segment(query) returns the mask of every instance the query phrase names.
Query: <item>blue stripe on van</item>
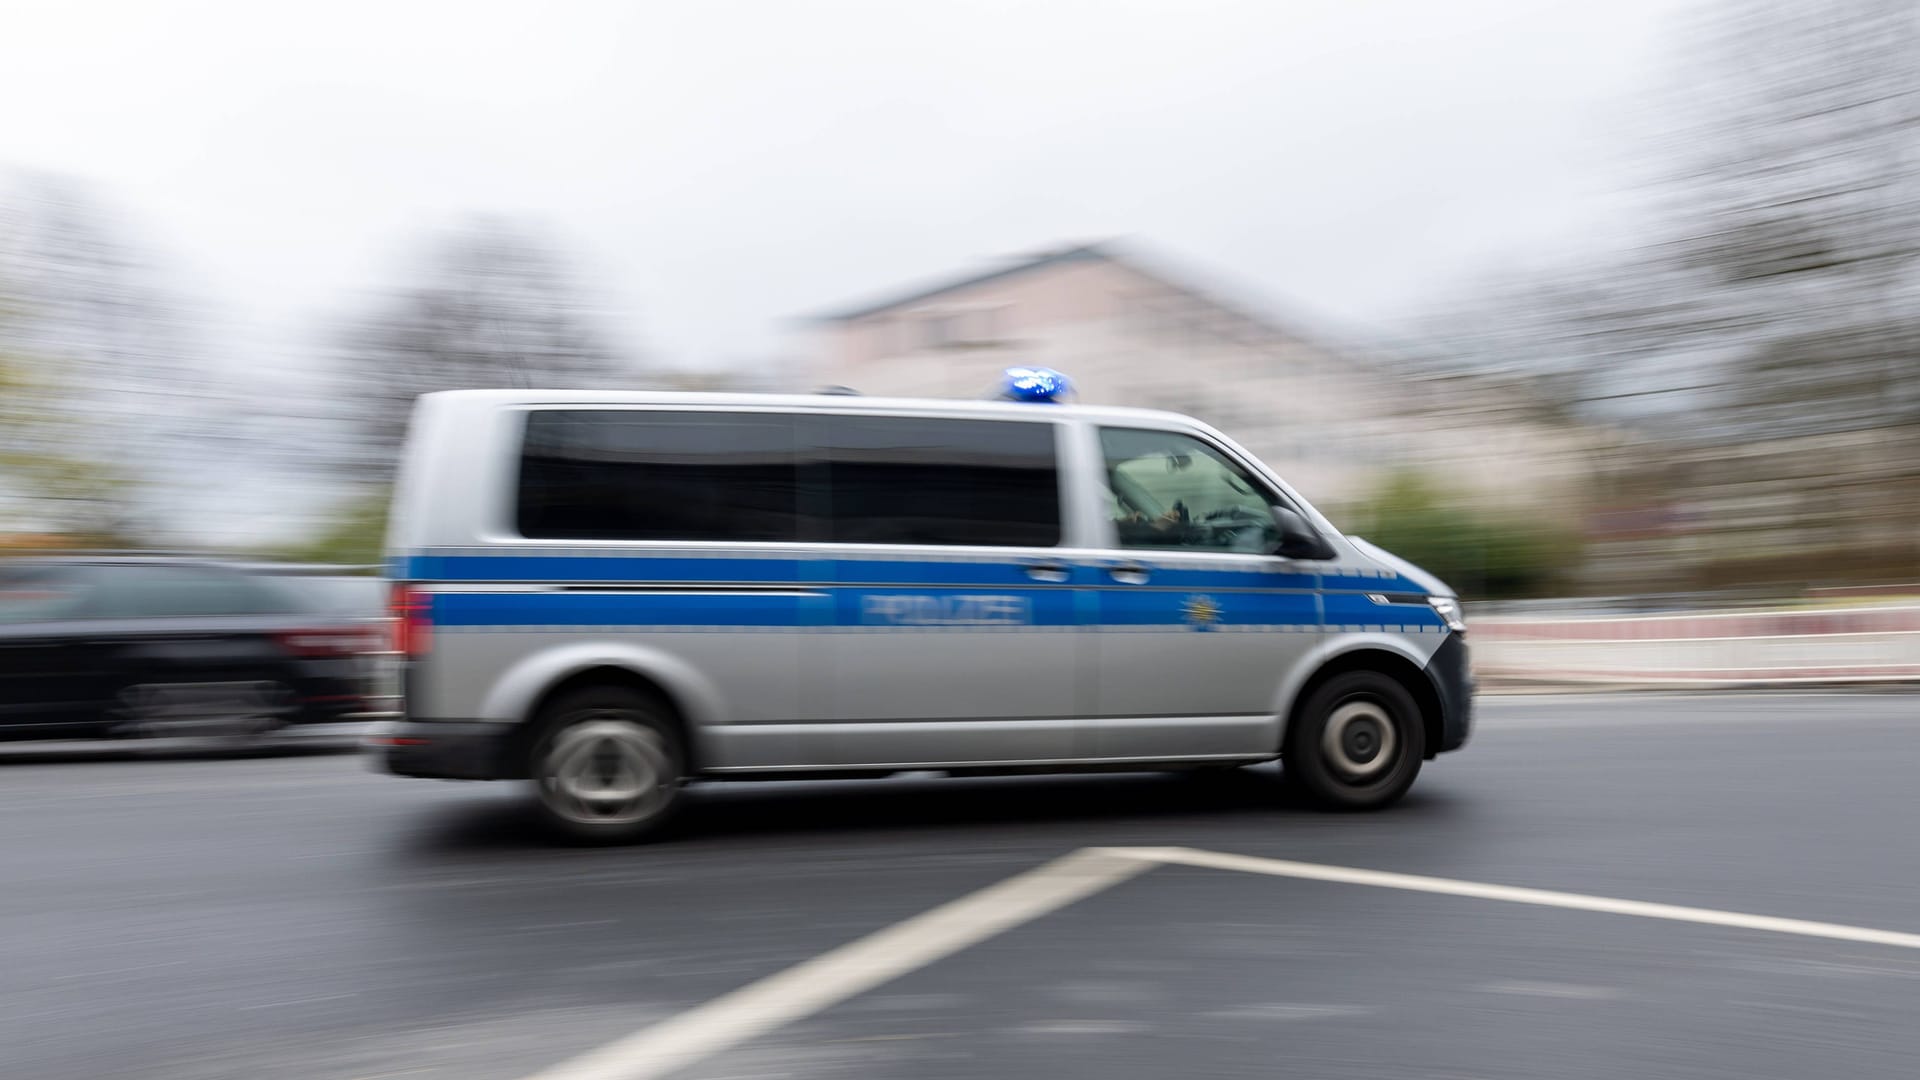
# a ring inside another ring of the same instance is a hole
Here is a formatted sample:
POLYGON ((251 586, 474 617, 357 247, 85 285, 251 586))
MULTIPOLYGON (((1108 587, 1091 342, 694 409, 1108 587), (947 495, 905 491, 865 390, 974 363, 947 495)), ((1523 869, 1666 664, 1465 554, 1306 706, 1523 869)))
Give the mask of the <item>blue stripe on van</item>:
POLYGON ((432 596, 434 625, 453 627, 532 626, 691 626, 787 628, 816 624, 821 620, 806 609, 806 604, 820 605, 824 599, 750 593, 694 595, 657 593, 443 593, 432 596))
POLYGON ((405 578, 418 581, 580 582, 585 583, 629 582, 650 584, 795 583, 802 581, 805 562, 797 558, 700 558, 681 555, 557 556, 449 556, 425 555, 406 559, 405 578))
POLYGON ((1309 592, 1250 592, 1216 591, 1204 595, 1168 590, 1142 590, 1121 587, 1101 589, 1097 595, 1100 626, 1190 626, 1198 630, 1234 626, 1286 626, 1313 627, 1319 623, 1319 609, 1316 596, 1309 592))
MULTIPOLYGON (((1442 622, 1437 613, 1425 603, 1409 604, 1376 604, 1362 592, 1328 592, 1321 597, 1328 626, 1370 625, 1413 626, 1440 626, 1442 622)), ((1388 587, 1375 586, 1373 592, 1395 591, 1388 587)), ((1424 590, 1414 589, 1424 596, 1424 590)))
POLYGON ((1114 584, 1104 567, 1137 561, 1120 554, 1070 566, 1069 588, 1042 587, 1026 573, 1035 552, 998 561, 946 561, 906 558, 701 557, 667 552, 608 555, 418 555, 395 563, 414 581, 683 585, 690 589, 721 584, 787 585, 824 592, 818 597, 739 594, 675 595, 671 593, 442 593, 432 600, 435 623, 450 627, 568 626, 985 628, 990 627, 1313 626, 1324 616, 1327 625, 1438 626, 1438 617, 1423 605, 1376 605, 1365 593, 1423 593, 1419 586, 1396 575, 1268 573, 1166 566, 1151 552, 1137 560, 1151 570, 1149 589, 1114 584), (1214 614, 1197 618, 1195 604, 1214 614))
MULTIPOLYGON (((1024 568, 1028 561, 1052 561, 1043 556, 992 561, 943 561, 902 558, 823 559, 735 557, 691 557, 681 554, 623 554, 602 556, 462 556, 420 555, 393 561, 388 571, 397 578, 416 581, 485 582, 690 584, 859 584, 1029 587, 1034 584, 1024 568)), ((1152 570, 1151 584, 1165 587, 1226 590, 1287 589, 1368 592, 1425 592, 1422 587, 1397 575, 1379 577, 1350 574, 1268 573, 1164 566, 1149 555, 1138 560, 1152 570)), ((1072 584, 1105 585, 1105 572, 1092 566, 1072 566, 1072 584)), ((1122 554, 1098 560, 1107 566, 1137 561, 1122 554)))
POLYGON ((432 595, 434 624, 449 627, 536 626, 791 627, 815 626, 837 621, 839 625, 908 628, 955 628, 1078 625, 1079 617, 1072 591, 1031 589, 993 593, 977 589, 907 588, 838 589, 815 597, 751 593, 688 595, 669 593, 444 593, 432 595))
POLYGON ((824 560, 816 565, 829 583, 846 586, 867 584, 897 586, 995 587, 1015 589, 1033 588, 1038 582, 1026 571, 1029 564, 1054 563, 1067 567, 1071 583, 1087 584, 1091 568, 1068 565, 1066 561, 1042 557, 1015 558, 988 562, 948 562, 907 559, 856 559, 824 560))
MULTIPOLYGON (((829 597, 793 597, 751 593, 694 595, 663 593, 445 593, 432 596, 434 624, 441 627, 612 626, 653 627, 793 628, 824 625, 908 629, 974 629, 1075 626, 1083 617, 1074 591, 1059 589, 1008 590, 997 594, 977 589, 911 588, 834 589, 829 597)), ((1315 596, 1307 593, 1219 593, 1206 597, 1203 615, 1194 595, 1168 590, 1104 589, 1098 594, 1099 625, 1137 627, 1314 626, 1319 622, 1315 596)), ((1376 607, 1372 623, 1383 622, 1376 607)))
POLYGON ((897 587, 841 587, 832 590, 834 617, 839 626, 950 628, 977 628, 1027 626, 1067 627, 1081 624, 1073 591, 1061 589, 1013 588, 993 592, 979 588, 897 587))
POLYGON ((1376 593, 1417 593, 1424 596, 1428 591, 1426 587, 1393 572, 1385 576, 1367 576, 1351 573, 1327 573, 1320 576, 1320 588, 1331 592, 1376 593))

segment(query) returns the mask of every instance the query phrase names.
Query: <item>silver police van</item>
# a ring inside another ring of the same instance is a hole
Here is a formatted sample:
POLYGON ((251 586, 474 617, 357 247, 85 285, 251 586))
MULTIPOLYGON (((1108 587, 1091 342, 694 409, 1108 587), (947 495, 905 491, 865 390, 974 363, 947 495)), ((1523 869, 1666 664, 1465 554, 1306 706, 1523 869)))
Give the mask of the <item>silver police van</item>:
POLYGON ((1410 564, 1339 531, 1256 459, 1207 425, 1173 413, 1057 403, 1064 381, 1051 372, 1016 372, 1005 401, 952 401, 803 396, 481 390, 429 394, 418 400, 398 477, 388 544, 398 651, 404 656, 404 718, 369 741, 388 771, 422 778, 530 780, 542 816, 580 839, 623 840, 655 831, 676 810, 686 781, 866 776, 927 769, 958 775, 1086 770, 1229 767, 1274 760, 1313 801, 1334 808, 1384 807, 1406 792, 1426 758, 1461 747, 1469 732, 1471 691, 1460 606, 1449 588, 1410 564))

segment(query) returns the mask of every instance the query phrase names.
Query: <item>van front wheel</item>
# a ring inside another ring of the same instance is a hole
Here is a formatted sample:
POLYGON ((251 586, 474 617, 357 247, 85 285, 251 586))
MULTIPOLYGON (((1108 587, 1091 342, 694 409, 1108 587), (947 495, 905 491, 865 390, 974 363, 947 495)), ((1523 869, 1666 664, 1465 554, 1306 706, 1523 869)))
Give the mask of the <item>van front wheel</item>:
POLYGON ((1283 748, 1285 774, 1317 804, 1332 809, 1377 809, 1397 801, 1409 788, 1419 772, 1425 753, 1425 730, 1417 704, 1399 681, 1379 672, 1357 671, 1338 675, 1316 689, 1301 710, 1283 748))
POLYGON ((537 806, 547 823, 569 838, 590 843, 628 842, 660 831, 680 804, 686 756, 679 736, 662 704, 633 690, 610 686, 585 688, 565 695, 543 710, 529 765, 537 806))

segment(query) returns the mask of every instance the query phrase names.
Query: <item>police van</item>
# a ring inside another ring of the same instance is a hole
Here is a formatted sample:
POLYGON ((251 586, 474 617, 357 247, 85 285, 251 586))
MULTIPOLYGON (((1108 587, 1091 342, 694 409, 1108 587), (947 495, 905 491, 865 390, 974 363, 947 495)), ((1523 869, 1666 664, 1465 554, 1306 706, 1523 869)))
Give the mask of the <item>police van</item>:
POLYGON ((1328 808, 1384 807, 1404 794, 1426 760, 1467 740, 1471 690, 1460 605, 1448 587, 1412 565, 1337 529, 1254 457, 1205 424, 1175 413, 1063 404, 1065 379, 1047 370, 1015 370, 1000 401, 884 400, 851 396, 477 390, 426 394, 416 404, 398 478, 388 541, 397 649, 404 658, 404 718, 369 740, 386 770, 411 777, 530 780, 542 816, 586 840, 632 839, 656 830, 679 807, 686 781, 881 776, 908 770, 970 775, 1086 770, 1223 768, 1281 759, 1289 781, 1328 808))

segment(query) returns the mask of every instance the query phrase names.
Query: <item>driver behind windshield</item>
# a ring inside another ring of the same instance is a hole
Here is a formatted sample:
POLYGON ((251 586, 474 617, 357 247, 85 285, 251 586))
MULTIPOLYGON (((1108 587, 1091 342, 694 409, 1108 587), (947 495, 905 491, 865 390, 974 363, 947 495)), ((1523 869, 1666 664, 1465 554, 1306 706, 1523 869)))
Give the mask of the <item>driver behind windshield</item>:
POLYGON ((1106 491, 1110 516, 1123 547, 1195 547, 1254 552, 1265 550, 1272 527, 1271 518, 1232 502, 1214 509, 1203 506, 1196 512, 1183 500, 1176 500, 1171 509, 1156 514, 1139 508, 1110 488, 1106 491))
POLYGON ((1120 509, 1115 519, 1116 527, 1122 540, 1138 543, 1167 543, 1179 534, 1187 519, 1184 504, 1176 503, 1175 507, 1155 516, 1149 516, 1144 511, 1120 509))
POLYGON ((1151 515, 1126 503, 1111 487, 1106 492, 1110 516, 1123 543, 1138 544, 1167 544, 1190 519, 1185 503, 1177 501, 1172 508, 1156 515, 1151 515))

